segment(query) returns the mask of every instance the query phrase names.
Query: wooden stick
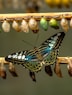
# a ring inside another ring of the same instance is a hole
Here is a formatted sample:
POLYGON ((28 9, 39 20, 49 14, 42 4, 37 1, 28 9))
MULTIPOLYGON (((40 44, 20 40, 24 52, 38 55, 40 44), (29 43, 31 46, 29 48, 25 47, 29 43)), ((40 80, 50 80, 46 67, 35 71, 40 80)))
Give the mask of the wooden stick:
MULTIPOLYGON (((57 63, 63 64, 67 64, 69 59, 72 63, 72 57, 58 57, 57 59, 57 63)), ((0 57, 0 65, 1 63, 8 64, 10 63, 4 60, 6 59, 4 57, 0 57)))
POLYGON ((52 19, 50 18, 55 18, 57 20, 61 20, 62 18, 63 17, 67 19, 71 19, 72 15, 72 12, 58 12, 54 13, 55 12, 51 13, 21 13, 7 14, 0 14, 0 21, 4 21, 6 19, 8 21, 14 21, 12 20, 21 21, 23 19, 28 20, 32 17, 33 17, 37 20, 40 20, 42 16, 43 17, 44 17, 48 20, 52 19))
POLYGON ((10 63, 6 61, 5 62, 5 57, 0 57, 0 65, 1 63, 8 64, 10 63))

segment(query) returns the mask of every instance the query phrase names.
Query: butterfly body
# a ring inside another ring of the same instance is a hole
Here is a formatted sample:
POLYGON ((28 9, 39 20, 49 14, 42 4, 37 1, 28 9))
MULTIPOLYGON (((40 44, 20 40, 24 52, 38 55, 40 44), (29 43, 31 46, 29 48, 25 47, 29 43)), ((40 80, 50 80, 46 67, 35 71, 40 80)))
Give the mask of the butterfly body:
MULTIPOLYGON (((5 57, 5 60, 9 62, 11 62, 15 64, 21 64, 22 65, 30 71, 33 72, 37 72, 41 70, 44 64, 45 66, 50 65, 51 65, 55 63, 58 55, 59 46, 60 46, 63 39, 65 35, 65 33, 64 32, 60 32, 58 33, 57 33, 52 36, 45 41, 38 47, 34 47, 34 49, 32 50, 28 50, 22 51, 15 53, 12 54, 5 57)), ((29 74, 33 74, 35 73, 31 73, 29 74)), ((47 68, 46 69, 47 71, 47 68)))

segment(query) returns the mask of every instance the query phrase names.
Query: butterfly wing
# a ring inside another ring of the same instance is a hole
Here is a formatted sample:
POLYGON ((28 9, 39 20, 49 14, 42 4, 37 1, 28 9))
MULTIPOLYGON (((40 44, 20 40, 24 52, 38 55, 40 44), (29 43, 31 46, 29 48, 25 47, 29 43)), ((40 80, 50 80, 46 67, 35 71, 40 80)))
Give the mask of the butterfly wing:
MULTIPOLYGON (((50 65, 55 63, 58 55, 59 47, 60 46, 63 39, 65 35, 65 33, 64 32, 60 32, 58 33, 57 33, 52 36, 41 44, 41 45, 38 49, 38 50, 42 56, 43 58, 42 62, 43 60, 45 63, 45 65, 50 65)), ((30 54, 30 51, 28 55, 30 58, 29 54, 30 56, 32 52, 32 56, 33 55, 31 60, 25 64, 23 65, 26 67, 30 69, 30 70, 37 71, 41 70, 42 66, 41 61, 39 64, 39 60, 38 60, 34 51, 31 52, 30 54), (33 53, 34 52, 34 55, 33 53), (34 59, 33 60, 33 58, 34 58, 34 59)))
POLYGON ((65 35, 65 33, 64 32, 60 32, 56 34, 55 34, 45 41, 43 42, 39 48, 39 50, 40 50, 42 55, 44 59, 44 62, 45 60, 47 64, 51 64, 55 63, 58 53, 59 49, 59 45, 60 46, 63 39, 65 35))
POLYGON ((45 65, 51 65, 57 62, 56 61, 56 60, 58 56, 58 51, 60 50, 54 50, 52 51, 48 54, 49 55, 44 58, 45 65))
MULTIPOLYGON (((42 65, 40 61, 39 63, 39 61, 34 50, 33 48, 33 50, 29 50, 28 52, 28 50, 24 51, 21 51, 17 53, 12 53, 14 54, 9 55, 6 57, 5 58, 6 61, 11 62, 15 64, 20 64, 32 71, 35 72, 39 71, 40 69, 41 71, 42 65)), ((38 49, 38 50, 41 54, 43 58, 43 60, 48 62, 49 64, 49 61, 52 65, 56 59, 57 53, 58 52, 56 52, 60 45, 65 34, 63 33, 65 32, 60 32, 52 36, 44 42, 43 42, 39 48, 38 49)))
POLYGON ((22 51, 14 53, 11 54, 5 57, 5 60, 14 64, 20 64, 26 68, 33 72, 37 72, 41 70, 42 67, 41 62, 40 64, 35 54, 34 50, 27 51, 26 49, 26 51, 22 51))

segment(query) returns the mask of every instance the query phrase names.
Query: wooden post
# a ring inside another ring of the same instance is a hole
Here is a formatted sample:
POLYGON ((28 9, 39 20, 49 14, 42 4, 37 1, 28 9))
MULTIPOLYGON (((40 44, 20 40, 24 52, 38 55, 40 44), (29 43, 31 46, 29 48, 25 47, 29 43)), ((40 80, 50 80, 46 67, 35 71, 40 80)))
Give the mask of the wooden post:
POLYGON ((4 22, 3 21, 6 19, 7 21, 11 21, 12 22, 14 20, 19 21, 24 20, 22 19, 28 20, 32 17, 33 17, 37 20, 40 20, 42 16, 43 17, 44 17, 48 20, 52 19, 50 18, 55 18, 57 20, 61 20, 62 18, 63 17, 67 19, 71 19, 72 15, 72 12, 55 12, 57 13, 53 12, 55 13, 51 12, 53 13, 21 13, 7 14, 0 14, 0 21, 4 22))
MULTIPOLYGON (((72 63, 72 57, 58 57, 57 59, 57 63, 62 64, 68 64, 68 60, 70 60, 72 63)), ((0 65, 1 63, 8 64, 10 63, 4 60, 6 59, 4 57, 0 57, 0 65)))

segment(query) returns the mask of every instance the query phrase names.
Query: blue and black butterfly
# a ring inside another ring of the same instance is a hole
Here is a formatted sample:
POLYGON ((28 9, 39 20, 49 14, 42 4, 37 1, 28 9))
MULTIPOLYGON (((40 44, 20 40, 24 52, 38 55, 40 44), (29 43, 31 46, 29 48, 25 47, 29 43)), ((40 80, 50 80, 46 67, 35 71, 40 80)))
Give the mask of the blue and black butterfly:
POLYGON ((44 64, 45 68, 45 72, 51 76, 53 75, 51 68, 51 65, 55 63, 58 55, 59 47, 60 46, 63 39, 65 35, 65 33, 64 32, 60 32, 58 33, 57 33, 52 36, 45 41, 38 47, 34 47, 34 49, 32 50, 28 50, 17 52, 7 56, 6 58, 5 56, 5 60, 9 62, 11 62, 15 64, 21 64, 22 65, 29 70, 29 73, 30 77, 34 80, 32 81, 36 81, 35 74, 35 72, 37 72, 41 70, 44 64))

